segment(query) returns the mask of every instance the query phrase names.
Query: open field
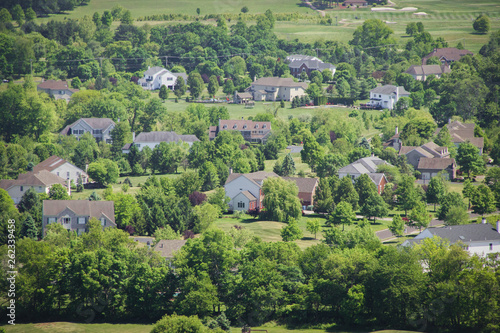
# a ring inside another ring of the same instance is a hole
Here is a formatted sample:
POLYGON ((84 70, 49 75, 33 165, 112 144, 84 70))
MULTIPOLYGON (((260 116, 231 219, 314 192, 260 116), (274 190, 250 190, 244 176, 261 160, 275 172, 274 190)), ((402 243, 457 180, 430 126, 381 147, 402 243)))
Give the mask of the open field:
MULTIPOLYGON (((20 324, 3 326, 8 333, 99 333, 103 332, 110 333, 149 333, 154 325, 122 324, 85 324, 62 322, 52 322, 54 323, 20 324)), ((322 329, 289 329, 279 326, 270 327, 264 326, 262 327, 254 327, 254 329, 264 329, 268 331, 268 333, 322 333, 326 332, 339 333, 354 333, 353 331, 322 329)), ((412 333, 412 331, 388 330, 381 331, 371 332, 373 333, 412 333)), ((237 333, 241 332, 241 327, 232 327, 230 333, 237 333)), ((359 331, 355 331, 358 333, 363 333, 359 331)))
MULTIPOLYGON (((277 0, 258 0, 249 4, 239 0, 205 1, 194 0, 170 2, 154 0, 144 0, 139 2, 134 0, 92 0, 88 6, 78 7, 73 11, 67 14, 53 15, 47 18, 40 18, 36 20, 43 23, 51 19, 78 18, 111 9, 115 4, 131 10, 133 18, 156 14, 186 14, 196 16, 196 8, 200 8, 202 16, 208 14, 228 13, 235 14, 239 13, 242 7, 246 5, 249 9, 249 14, 263 13, 269 8, 275 13, 298 13, 306 15, 295 21, 277 21, 275 25, 275 31, 278 37, 285 39, 299 39, 300 41, 331 40, 347 42, 352 38, 352 33, 364 20, 374 18, 389 22, 389 26, 394 30, 394 36, 398 42, 404 43, 407 38, 405 30, 408 23, 421 21, 434 38, 442 37, 453 47, 460 41, 467 49, 477 53, 481 46, 487 42, 488 34, 475 34, 472 28, 472 21, 479 15, 486 12, 491 18, 491 32, 500 29, 500 6, 497 0, 482 0, 478 3, 465 0, 443 0, 438 2, 429 0, 396 0, 392 11, 374 12, 370 8, 350 9, 324 8, 326 16, 330 16, 333 21, 332 26, 319 24, 319 14, 304 6, 302 1, 296 0, 281 1, 277 0), (405 7, 414 7, 418 9, 413 12, 399 10, 405 7), (425 12, 426 16, 413 15, 416 12, 425 12)), ((147 24, 152 25, 162 23, 157 21, 151 22, 135 22, 140 25, 147 24)), ((209 24, 214 24, 211 20, 202 22, 209 24)), ((119 22, 115 22, 112 26, 117 26, 119 22)), ((233 24, 234 20, 228 24, 233 24)))

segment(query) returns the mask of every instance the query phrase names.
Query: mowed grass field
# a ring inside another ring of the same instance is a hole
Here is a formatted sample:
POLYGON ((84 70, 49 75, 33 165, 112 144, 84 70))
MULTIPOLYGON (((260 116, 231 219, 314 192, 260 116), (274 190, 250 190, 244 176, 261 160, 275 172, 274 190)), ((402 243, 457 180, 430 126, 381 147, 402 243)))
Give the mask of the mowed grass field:
MULTIPOLYGON (((453 47, 460 41, 469 50, 476 52, 488 41, 488 34, 476 34, 471 26, 473 21, 479 14, 488 14, 491 19, 491 32, 500 29, 500 3, 496 0, 481 0, 474 2, 467 0, 394 0, 393 11, 379 12, 373 11, 369 8, 355 9, 324 8, 325 15, 330 16, 334 22, 331 26, 319 24, 319 13, 307 7, 299 0, 259 0, 249 3, 239 0, 202 1, 198 0, 176 1, 144 0, 140 1, 130 0, 92 0, 89 5, 80 7, 67 14, 53 15, 47 18, 38 18, 39 23, 52 19, 77 18, 110 9, 118 5, 130 10, 134 18, 157 14, 186 14, 196 16, 196 8, 200 8, 202 18, 206 14, 230 13, 235 14, 240 13, 242 7, 247 5, 250 14, 264 13, 269 8, 275 13, 298 13, 307 15, 296 21, 277 21, 274 30, 278 37, 291 40, 296 39, 306 42, 312 42, 318 40, 331 40, 343 42, 347 42, 352 39, 353 31, 367 19, 380 19, 386 22, 394 31, 394 38, 403 45, 408 37, 405 32, 407 23, 423 21, 426 30, 435 38, 442 37, 453 47), (417 11, 401 11, 406 7, 416 7, 417 11), (413 15, 421 12, 427 16, 413 15)), ((140 25, 146 24, 153 25, 163 23, 156 21, 143 21, 134 23, 140 25)), ((213 21, 201 21, 207 24, 213 24, 213 21)), ((116 22, 112 25, 116 26, 120 23, 116 22)), ((188 23, 187 20, 179 23, 188 23)), ((234 20, 228 24, 234 24, 234 20)))
MULTIPOLYGON (((109 333, 149 333, 154 325, 123 324, 84 324, 64 322, 52 322, 54 323, 20 324, 3 326, 8 333, 100 333, 104 332, 109 333)), ((289 329, 279 326, 273 327, 253 327, 253 329, 264 329, 268 331, 268 333, 323 333, 327 332, 338 333, 354 333, 353 331, 322 329, 289 329)), ((381 331, 371 332, 373 333, 411 333, 414 331, 388 330, 381 331)), ((239 327, 232 327, 230 333, 241 333, 241 328, 239 327)), ((363 332, 355 331, 359 333, 363 332)))

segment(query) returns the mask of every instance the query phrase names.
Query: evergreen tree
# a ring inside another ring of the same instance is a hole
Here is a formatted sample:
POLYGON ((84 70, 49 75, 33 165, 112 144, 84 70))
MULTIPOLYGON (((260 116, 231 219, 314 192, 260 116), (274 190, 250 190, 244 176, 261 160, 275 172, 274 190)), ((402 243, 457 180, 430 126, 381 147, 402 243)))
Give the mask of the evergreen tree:
POLYGON ((167 98, 168 100, 168 93, 169 95, 168 88, 164 85, 162 85, 159 92, 159 98, 163 100, 163 103, 167 98))
POLYGON ((463 197, 468 198, 468 209, 472 208, 471 207, 471 199, 476 189, 471 180, 470 179, 466 179, 464 183, 463 189, 462 191, 463 197))
POLYGON ((405 227, 405 223, 404 222, 399 214, 395 214, 397 215, 394 215, 391 225, 388 227, 392 234, 396 236, 403 236, 405 227))
POLYGON ((330 213, 334 210, 335 206, 332 193, 329 182, 326 178, 320 178, 314 197, 314 211, 318 213, 330 213))
POLYGON ((371 179, 367 174, 362 174, 362 175, 358 177, 355 181, 355 185, 354 186, 358 194, 359 198, 359 206, 363 206, 368 198, 373 195, 378 195, 377 188, 376 186, 371 179))
POLYGON ((176 98, 181 98, 185 93, 187 89, 186 84, 184 80, 181 76, 179 76, 176 78, 176 82, 174 86, 174 94, 178 97, 176 98))
POLYGON ((37 240, 38 236, 38 228, 36 223, 32 216, 28 214, 27 218, 24 221, 22 225, 21 234, 22 236, 37 240))
POLYGON ((352 181, 350 177, 347 176, 340 179, 339 185, 336 191, 335 199, 335 203, 339 204, 340 202, 344 201, 349 203, 354 210, 357 210, 359 206, 359 196, 354 187, 352 181))
POLYGON ((290 176, 295 174, 295 164, 293 159, 290 153, 288 153, 285 157, 282 164, 280 169, 281 173, 280 175, 283 176, 290 176))

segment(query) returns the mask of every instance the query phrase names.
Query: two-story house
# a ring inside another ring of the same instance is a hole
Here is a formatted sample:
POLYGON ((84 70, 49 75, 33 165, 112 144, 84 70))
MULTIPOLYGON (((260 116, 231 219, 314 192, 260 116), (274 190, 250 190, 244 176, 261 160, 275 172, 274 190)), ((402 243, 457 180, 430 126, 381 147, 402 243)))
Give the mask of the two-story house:
POLYGON ((448 64, 443 64, 441 65, 411 65, 409 69, 404 73, 410 74, 416 80, 420 81, 424 81, 430 76, 434 76, 439 79, 443 74, 447 73, 451 73, 451 70, 448 64))
POLYGON ((335 66, 329 63, 325 63, 317 58, 311 59, 307 59, 296 58, 288 64, 290 71, 291 75, 297 78, 300 78, 301 73, 304 72, 309 76, 315 70, 321 72, 326 69, 332 71, 332 76, 335 74, 336 68, 335 66))
MULTIPOLYGON (((479 154, 482 155, 484 146, 484 137, 475 137, 474 131, 475 127, 475 123, 463 123, 459 121, 452 121, 450 120, 447 125, 446 125, 451 136, 451 139, 455 146, 458 148, 460 144, 467 141, 473 144, 479 150, 479 154)), ((437 134, 441 129, 437 129, 436 134, 437 134)))
POLYGON ((372 156, 359 159, 356 161, 342 168, 338 171, 339 178, 347 177, 351 178, 353 182, 357 178, 363 174, 367 174, 375 185, 377 186, 377 191, 380 195, 384 190, 385 184, 387 183, 387 179, 383 173, 378 173, 377 169, 379 165, 390 165, 390 164, 376 156, 372 156))
POLYGON ((160 131, 156 132, 143 132, 136 136, 133 132, 133 143, 126 144, 122 148, 122 153, 129 153, 132 146, 136 146, 140 152, 144 147, 148 146, 152 150, 158 145, 162 142, 182 142, 187 143, 190 147, 194 142, 201 141, 194 135, 180 135, 171 131, 167 131, 163 132, 160 131))
POLYGON ((450 65, 453 61, 459 61, 463 56, 468 55, 474 55, 471 51, 463 49, 451 48, 435 48, 434 50, 422 58, 422 64, 425 65, 427 64, 427 60, 432 57, 436 57, 440 60, 442 64, 450 65))
POLYGON ((250 87, 244 90, 252 94, 254 101, 290 101, 296 97, 301 97, 306 95, 307 84, 303 82, 294 82, 292 78, 268 77, 264 77, 253 82, 250 87))
POLYGON ((500 252, 500 222, 497 222, 496 231, 489 223, 473 224, 447 226, 440 228, 430 228, 426 229, 414 238, 406 241, 402 243, 402 246, 410 246, 421 243, 423 239, 427 238, 438 237, 448 240, 450 244, 454 244, 459 243, 463 245, 468 252, 472 255, 484 256, 491 253, 496 253, 500 252))
POLYGON ((45 92, 50 96, 56 99, 62 99, 68 102, 73 94, 79 91, 78 89, 74 89, 70 88, 67 81, 46 80, 48 81, 44 81, 37 86, 37 91, 45 92))
POLYGON ((72 124, 65 127, 60 133, 62 135, 71 135, 75 136, 78 140, 87 132, 91 133, 94 138, 95 138, 96 142, 103 141, 107 143, 112 143, 111 132, 116 125, 114 121, 108 118, 81 118, 72 124))
POLYGON ((33 172, 33 171, 22 174, 20 174, 16 180, 0 180, 0 188, 6 190, 16 205, 18 204, 23 196, 29 188, 34 188, 36 192, 48 194, 51 186, 55 184, 60 184, 67 187, 68 191, 68 195, 70 195, 70 188, 67 180, 46 170, 42 170, 38 172, 33 172))
POLYGON ((220 131, 231 130, 239 131, 242 135, 245 141, 252 143, 258 143, 265 144, 267 140, 271 134, 271 122, 266 122, 264 121, 260 122, 249 120, 225 120, 219 119, 219 122, 217 126, 210 126, 209 131, 209 139, 214 140, 220 131))
POLYGON ((67 231, 75 231, 80 235, 88 230, 88 223, 92 217, 100 221, 103 229, 109 227, 116 228, 114 209, 114 201, 99 201, 77 200, 44 200, 43 203, 42 229, 44 234, 47 225, 53 223, 60 223, 67 231))
POLYGON ((174 90, 177 79, 179 76, 183 77, 184 81, 187 82, 187 77, 186 73, 173 73, 162 67, 157 66, 148 68, 144 73, 143 78, 139 79, 138 84, 145 90, 156 90, 160 89, 163 84, 169 89, 174 90))
POLYGON ((82 180, 82 184, 88 183, 89 178, 87 173, 74 165, 63 159, 54 155, 36 165, 33 169, 33 172, 37 173, 43 170, 46 170, 52 173, 65 179, 69 179, 76 185, 80 176, 82 180))
POLYGON ((398 100, 402 97, 409 97, 410 93, 405 90, 403 86, 385 85, 374 88, 370 92, 370 100, 369 105, 373 107, 380 107, 386 109, 393 110, 398 100))

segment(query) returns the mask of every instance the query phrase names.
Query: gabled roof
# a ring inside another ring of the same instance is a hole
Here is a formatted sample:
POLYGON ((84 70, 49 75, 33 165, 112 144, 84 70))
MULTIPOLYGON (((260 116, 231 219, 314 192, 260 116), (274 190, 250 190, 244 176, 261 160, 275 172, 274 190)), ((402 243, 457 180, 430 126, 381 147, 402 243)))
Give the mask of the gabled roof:
POLYGON ((247 190, 241 192, 239 192, 251 201, 255 201, 257 198, 251 193, 247 190))
POLYGON ((290 61, 301 60, 319 60, 317 57, 313 56, 298 54, 293 54, 286 57, 286 60, 290 61))
MULTIPOLYGON (((79 169, 79 168, 75 166, 67 161, 55 155, 54 155, 39 163, 33 168, 33 172, 38 172, 44 170, 46 170, 50 172, 63 165, 67 163, 78 169, 79 169)), ((80 169, 80 170, 82 174, 87 174, 82 170, 80 169)))
POLYGON ((88 124, 92 129, 96 129, 105 130, 111 126, 115 126, 116 125, 114 121, 108 118, 80 118, 80 119, 69 125, 64 128, 60 133, 60 134, 65 135, 67 135, 69 130, 80 122, 82 121, 88 124))
POLYGON ((282 177, 282 179, 290 181, 293 181, 297 186, 299 190, 299 192, 312 193, 314 191, 318 184, 318 179, 316 178, 312 178, 292 177, 282 177))
POLYGON ((271 122, 261 121, 243 120, 245 119, 239 120, 225 120, 219 119, 219 131, 224 130, 232 130, 243 131, 245 130, 250 131, 271 130, 271 122))
POLYGON ((399 151, 399 155, 405 155, 412 151, 413 150, 419 147, 415 146, 401 146, 399 151))
POLYGON ((300 82, 296 82, 291 78, 269 77, 264 77, 259 79, 252 83, 252 85, 261 85, 273 87, 299 87, 305 89, 307 88, 307 83, 300 82))
POLYGON ((134 142, 176 142, 180 141, 189 142, 194 142, 201 141, 194 135, 179 135, 175 132, 171 131, 156 131, 154 132, 142 132, 135 138, 134 142))
POLYGON ((443 58, 447 60, 448 61, 456 61, 460 60, 462 56, 468 55, 472 55, 474 54, 470 51, 463 49, 462 50, 455 48, 436 48, 430 53, 422 58, 422 63, 425 64, 429 58, 436 56, 440 59, 443 58))
POLYGON ((455 165, 456 165, 455 160, 456 159, 450 158, 426 158, 424 157, 420 159, 416 170, 421 169, 440 170, 444 170, 455 165))
POLYGON ((341 173, 356 174, 361 174, 376 173, 378 165, 385 164, 389 164, 383 160, 376 156, 370 156, 372 157, 367 157, 359 159, 356 161, 342 168, 337 172, 341 173))
POLYGON ((227 184, 240 177, 241 176, 243 176, 256 184, 256 185, 261 186, 259 183, 260 183, 265 179, 269 178, 270 177, 279 177, 276 173, 272 172, 259 171, 257 172, 245 174, 239 173, 231 173, 228 177, 225 183, 226 184, 227 184))
POLYGON ((85 216, 99 218, 103 215, 115 224, 114 201, 100 201, 78 200, 43 200, 43 216, 57 216, 66 209, 70 209, 72 211, 78 216, 85 216))
POLYGON ((381 94, 385 95, 389 95, 398 93, 399 96, 406 95, 410 95, 410 93, 405 90, 404 87, 400 86, 399 87, 392 85, 385 85, 383 86, 379 86, 369 91, 372 93, 381 94))
POLYGON ((188 76, 186 73, 181 72, 177 72, 175 73, 171 73, 175 76, 177 77, 175 78, 181 77, 183 78, 185 83, 187 82, 188 76))
POLYGON ((404 73, 407 73, 413 75, 426 75, 424 76, 433 75, 440 75, 444 73, 450 73, 451 69, 446 65, 413 65, 404 73))
POLYGON ((155 245, 154 250, 157 251, 163 257, 168 259, 173 258, 175 252, 179 251, 183 245, 184 246, 186 244, 187 240, 161 240, 155 245))
POLYGON ((150 68, 144 72, 144 75, 151 76, 153 76, 157 74, 162 72, 163 71, 168 71, 165 68, 157 66, 155 66, 150 68))
POLYGON ((376 185, 378 186, 385 177, 385 174, 383 173, 369 173, 368 175, 375 184, 376 185))
POLYGON ((427 229, 432 235, 447 239, 452 243, 460 242, 467 242, 496 240, 500 240, 500 233, 489 224, 468 224, 464 225, 449 226, 441 228, 429 228, 427 229))
POLYGON ((70 90, 74 92, 79 91, 78 89, 70 89, 69 85, 68 85, 67 81, 55 80, 46 80, 38 85, 37 88, 51 90, 70 90))
POLYGON ((324 63, 323 61, 319 60, 295 60, 290 62, 289 67, 292 68, 299 68, 304 64, 307 68, 311 69, 315 69, 321 71, 325 69, 331 69, 332 67, 334 68, 336 67, 329 63, 324 63))
POLYGON ((0 188, 7 190, 13 186, 50 186, 56 184, 66 185, 66 180, 46 170, 42 170, 38 172, 33 171, 18 175, 18 180, 0 180, 0 188))

